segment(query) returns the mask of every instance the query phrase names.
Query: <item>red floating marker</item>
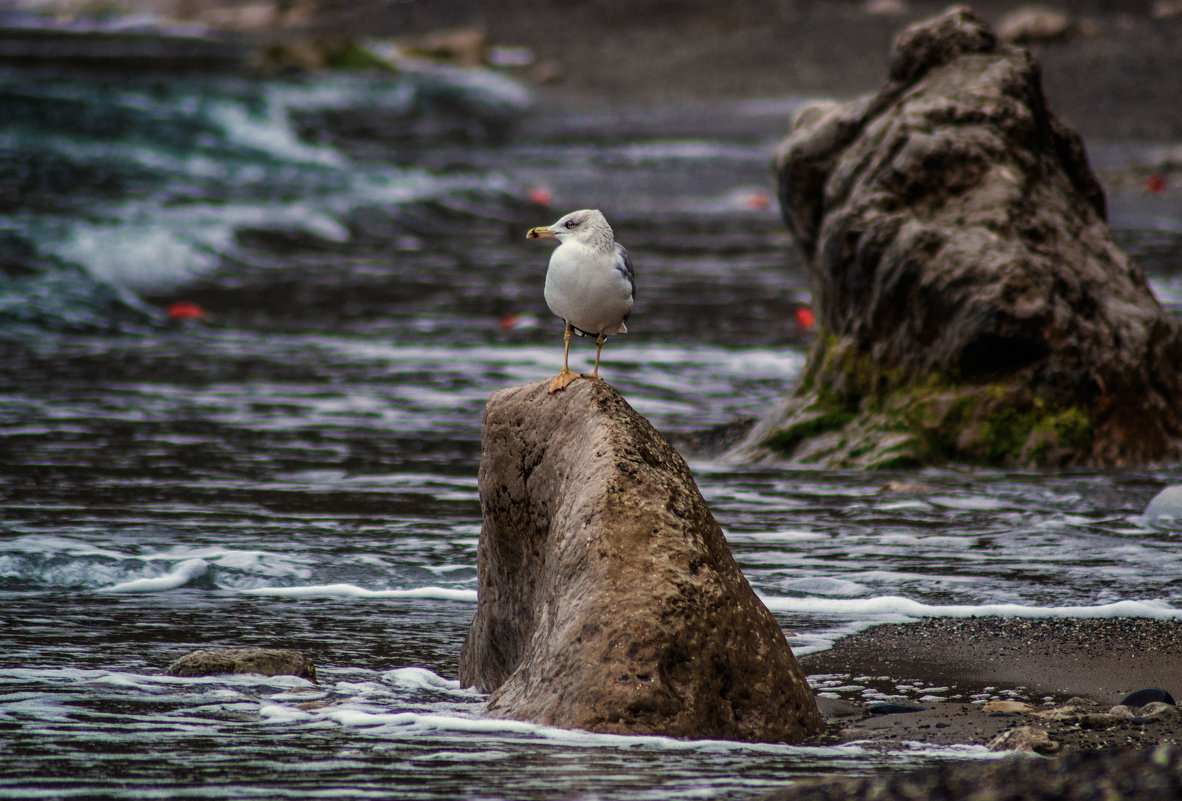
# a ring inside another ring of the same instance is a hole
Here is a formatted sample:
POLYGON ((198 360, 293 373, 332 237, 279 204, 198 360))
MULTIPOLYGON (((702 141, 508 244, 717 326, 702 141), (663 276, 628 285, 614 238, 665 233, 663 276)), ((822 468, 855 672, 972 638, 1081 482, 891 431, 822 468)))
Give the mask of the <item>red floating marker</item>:
POLYGON ((753 193, 747 197, 747 207, 754 210, 760 210, 768 208, 771 204, 771 199, 766 193, 753 193))
POLYGON ((1145 188, 1147 192, 1154 194, 1160 194, 1164 192, 1167 187, 1167 183, 1165 178, 1158 174, 1152 174, 1147 179, 1145 183, 1145 188))
POLYGON ((205 319, 207 315, 204 309, 197 304, 189 302, 178 301, 173 303, 168 307, 167 312, 169 319, 183 321, 205 319))
POLYGON ((795 319, 797 324, 801 329, 806 331, 811 329, 815 324, 815 316, 812 310, 806 306, 798 306, 795 312, 795 319))
POLYGON ((550 206, 553 200, 552 195, 549 191, 542 187, 534 186, 527 191, 527 198, 532 202, 539 205, 550 206))
POLYGON ((528 329, 536 327, 539 323, 536 316, 529 314, 518 315, 517 314, 506 314, 499 319, 499 325, 504 330, 528 329))

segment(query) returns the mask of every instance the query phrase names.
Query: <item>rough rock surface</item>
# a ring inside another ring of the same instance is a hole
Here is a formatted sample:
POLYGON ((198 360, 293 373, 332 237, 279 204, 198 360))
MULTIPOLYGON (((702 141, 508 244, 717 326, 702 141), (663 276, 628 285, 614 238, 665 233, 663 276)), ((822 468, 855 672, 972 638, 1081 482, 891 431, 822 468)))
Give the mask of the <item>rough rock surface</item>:
POLYGON ((814 696, 775 619, 754 594, 739 569, 685 462, 648 422, 605 382, 585 379, 554 395, 547 394, 548 381, 495 392, 485 410, 479 479, 483 524, 478 553, 478 609, 460 656, 460 682, 492 693, 487 708, 491 715, 603 732, 662 734, 681 737, 798 742, 823 729, 814 696))
POLYGON ((776 152, 781 212, 807 258, 819 330, 802 379, 792 395, 732 452, 742 458, 771 458, 835 467, 889 466, 954 460, 1026 466, 1120 465, 1182 459, 1182 327, 1156 301, 1141 271, 1116 247, 1106 223, 1105 195, 1088 164, 1081 139, 1045 106, 1037 63, 1028 52, 1006 46, 968 9, 960 7, 904 30, 895 40, 888 82, 879 92, 845 104, 813 107, 797 115, 793 130, 776 152))
POLYGON ((299 651, 256 648, 239 648, 214 651, 198 650, 176 660, 168 666, 166 672, 171 675, 182 676, 201 676, 246 673, 253 673, 271 676, 276 675, 293 675, 316 682, 316 672, 313 663, 299 651))

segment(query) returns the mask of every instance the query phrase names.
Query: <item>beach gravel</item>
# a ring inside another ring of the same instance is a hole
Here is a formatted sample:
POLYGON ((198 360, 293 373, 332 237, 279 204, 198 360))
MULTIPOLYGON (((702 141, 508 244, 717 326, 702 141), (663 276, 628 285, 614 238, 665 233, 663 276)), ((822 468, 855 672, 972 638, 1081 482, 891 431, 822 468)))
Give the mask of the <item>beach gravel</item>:
POLYGON ((764 801, 804 801, 872 799, 883 801, 898 799, 924 799, 928 801, 1019 801, 1023 799, 1055 799, 1059 801, 1088 801, 1103 799, 1137 799, 1141 801, 1174 801, 1182 796, 1182 750, 1175 746, 1155 749, 1126 749, 1101 753, 1075 752, 1056 759, 1013 757, 985 763, 948 763, 907 773, 870 776, 795 784, 766 796, 764 801))
POLYGON ((1149 747, 1182 742, 1182 717, 1145 706, 1122 714, 1119 704, 1130 692, 1157 687, 1176 697, 1182 690, 1182 622, 1136 618, 1089 619, 972 617, 928 619, 912 623, 879 625, 840 640, 830 649, 800 659, 808 675, 887 676, 895 686, 948 687, 940 700, 924 702, 922 711, 892 715, 848 715, 830 719, 828 736, 835 741, 873 741, 987 745, 1012 727, 1037 726, 1062 749, 1104 749, 1128 746, 1149 747), (993 695, 1026 703, 1030 712, 1011 711, 1021 707, 987 703, 993 695))

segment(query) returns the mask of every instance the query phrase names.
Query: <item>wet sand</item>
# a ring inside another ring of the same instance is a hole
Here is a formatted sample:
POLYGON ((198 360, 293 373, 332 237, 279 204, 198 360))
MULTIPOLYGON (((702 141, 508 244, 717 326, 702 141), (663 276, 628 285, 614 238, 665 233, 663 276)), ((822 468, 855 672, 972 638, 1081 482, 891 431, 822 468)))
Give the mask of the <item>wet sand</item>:
POLYGON ((1182 749, 1167 746, 1157 749, 1128 749, 1106 752, 1077 751, 1055 760, 1015 758, 982 762, 964 762, 923 768, 900 775, 874 775, 851 778, 831 778, 800 781, 763 797, 762 801, 856 801, 863 799, 878 801, 1012 801, 1043 799, 1058 801, 1089 801, 1125 799, 1140 801, 1175 801, 1182 796, 1182 749))
POLYGON ((1087 713, 1106 713, 1131 691, 1160 687, 1176 698, 1182 697, 1182 622, 1124 618, 1092 620, 1067 619, 971 618, 926 620, 914 623, 878 626, 838 641, 832 649, 801 658, 806 673, 887 676, 896 684, 950 687, 947 701, 917 703, 921 711, 875 715, 839 702, 822 702, 829 713, 829 737, 834 740, 913 741, 943 744, 987 744, 1001 732, 1016 726, 1038 726, 1065 749, 1155 745, 1182 742, 1182 714, 1144 720, 1111 721, 1101 716, 1055 719, 1035 714, 1071 703, 1087 713), (1031 704, 1030 713, 990 714, 982 703, 970 702, 970 695, 999 694, 1031 704))

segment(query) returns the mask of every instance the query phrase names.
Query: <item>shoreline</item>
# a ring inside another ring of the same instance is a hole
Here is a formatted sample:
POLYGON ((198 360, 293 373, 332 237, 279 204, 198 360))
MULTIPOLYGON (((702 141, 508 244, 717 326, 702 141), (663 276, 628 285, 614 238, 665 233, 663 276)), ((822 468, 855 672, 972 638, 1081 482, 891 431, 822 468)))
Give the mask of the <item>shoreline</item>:
POLYGON ((1104 717, 1127 693, 1148 688, 1163 688, 1175 698, 1182 696, 1182 621, 1137 618, 1069 619, 984 618, 932 618, 911 623, 879 625, 838 640, 830 649, 799 657, 807 676, 834 676, 842 690, 820 700, 828 722, 828 742, 871 741, 885 743, 965 744, 986 746, 1001 733, 1020 726, 1039 727, 1062 751, 1182 744, 1182 716, 1178 712, 1140 721, 1135 711, 1127 720, 1104 717), (868 680, 886 678, 897 688, 941 688, 923 700, 908 699, 901 704, 919 709, 872 715, 868 704, 858 703, 868 680), (1081 709, 1080 715, 1046 716, 1037 714, 1071 705, 1081 709), (1030 711, 1011 711, 996 700, 1028 704, 1030 711), (986 707, 986 696, 996 701, 986 707))
MULTIPOLYGON (((651 7, 615 0, 573 5, 556 0, 520 0, 490 9, 478 0, 458 0, 443 9, 427 4, 400 4, 370 12, 340 12, 330 20, 346 31, 407 38, 447 29, 468 28, 483 30, 490 45, 528 48, 536 61, 508 72, 531 84, 540 102, 584 108, 784 97, 849 99, 878 89, 887 78, 890 45, 905 26, 940 13, 951 4, 948 0, 910 0, 896 5, 896 13, 872 12, 873 3, 808 0, 787 4, 764 0, 722 6, 703 0, 687 0, 651 7)), ((1182 14, 1154 19, 1149 1, 1124 4, 1119 10, 1102 0, 1085 0, 1068 6, 1074 32, 1060 38, 1028 45, 1042 66, 1043 85, 1050 106, 1087 139, 1175 140, 1182 137, 1182 23, 1182 14)), ((979 0, 966 3, 996 28, 1006 14, 1025 5, 1013 0, 979 0)))
MULTIPOLYGON (((461 59, 477 59, 485 46, 511 49, 520 64, 497 69, 529 85, 540 103, 585 109, 791 97, 847 100, 878 89, 887 78, 890 44, 903 28, 955 5, 949 0, 794 0, 759 0, 723 5, 704 0, 641 4, 612 0, 573 4, 557 0, 516 0, 491 5, 480 0, 452 0, 446 3, 385 3, 345 4, 323 0, 298 0, 269 9, 266 4, 243 0, 127 0, 132 9, 207 23, 235 39, 263 42, 339 44, 341 40, 387 39, 417 41, 457 32, 461 59)), ((1049 105, 1086 139, 1178 141, 1182 130, 1182 11, 1155 12, 1154 0, 1136 0, 1118 5, 1107 0, 1081 0, 1067 5, 1069 27, 1064 32, 1026 45, 1039 61, 1049 105)), ((997 29, 1008 13, 1032 4, 1009 0, 969 0, 965 3, 997 29)))

